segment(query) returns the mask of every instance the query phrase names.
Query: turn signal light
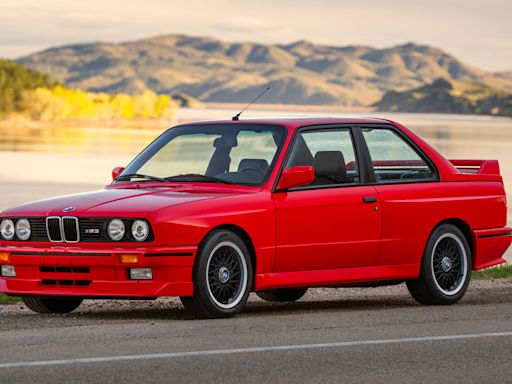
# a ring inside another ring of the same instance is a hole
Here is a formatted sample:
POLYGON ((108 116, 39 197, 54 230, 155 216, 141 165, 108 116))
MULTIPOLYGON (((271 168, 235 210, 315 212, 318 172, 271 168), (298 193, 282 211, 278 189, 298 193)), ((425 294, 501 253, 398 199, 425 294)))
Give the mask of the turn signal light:
POLYGON ((0 263, 5 263, 9 262, 9 260, 10 254, 7 252, 0 252, 0 263))
POLYGON ((137 254, 121 254, 120 257, 120 262, 123 264, 135 264, 139 262, 139 259, 137 254))

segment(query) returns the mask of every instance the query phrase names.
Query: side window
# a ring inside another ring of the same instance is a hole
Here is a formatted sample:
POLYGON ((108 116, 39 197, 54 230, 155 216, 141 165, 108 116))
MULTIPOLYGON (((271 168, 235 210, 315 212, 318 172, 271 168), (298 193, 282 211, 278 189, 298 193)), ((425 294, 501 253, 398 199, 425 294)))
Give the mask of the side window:
POLYGON ((435 179, 436 175, 434 171, 410 145, 393 130, 379 128, 377 129, 363 129, 363 135, 367 145, 372 161, 372 165, 378 182, 384 183, 391 182, 422 181, 435 179))
POLYGON ((328 130, 308 131, 299 134, 295 142, 286 166, 288 167, 300 165, 306 165, 313 166, 315 173, 315 180, 312 185, 333 185, 355 183, 359 183, 359 170, 356 158, 351 134, 349 129, 341 129, 337 130, 328 130))

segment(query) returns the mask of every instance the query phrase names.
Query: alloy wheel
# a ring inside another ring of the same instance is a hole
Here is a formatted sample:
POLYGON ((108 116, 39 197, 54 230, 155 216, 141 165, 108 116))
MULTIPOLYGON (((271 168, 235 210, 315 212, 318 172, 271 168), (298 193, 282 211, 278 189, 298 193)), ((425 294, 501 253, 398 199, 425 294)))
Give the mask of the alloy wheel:
POLYGON ((209 295, 216 305, 224 309, 229 309, 234 307, 239 304, 243 297, 247 286, 247 265, 241 249, 235 244, 229 241, 224 241, 217 245, 210 253, 207 264, 207 285, 209 295))

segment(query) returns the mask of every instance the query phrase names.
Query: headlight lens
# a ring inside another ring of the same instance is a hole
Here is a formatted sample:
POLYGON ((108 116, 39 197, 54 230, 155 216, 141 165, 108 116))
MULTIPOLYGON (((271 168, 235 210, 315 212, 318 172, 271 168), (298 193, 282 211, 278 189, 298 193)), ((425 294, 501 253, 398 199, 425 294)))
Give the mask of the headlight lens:
POLYGON ((26 219, 19 219, 16 224, 16 236, 21 240, 28 240, 30 237, 31 233, 31 229, 29 221, 26 219))
POLYGON ((114 219, 109 222, 108 227, 108 234, 111 239, 115 241, 119 241, 120 240, 124 237, 125 231, 125 226, 123 221, 119 219, 114 219))
POLYGON ((0 226, 0 232, 4 240, 12 240, 14 236, 15 232, 15 229, 13 221, 9 219, 5 219, 1 221, 0 226))
POLYGON ((148 223, 144 220, 137 220, 135 221, 134 221, 131 227, 131 233, 135 240, 140 242, 146 240, 149 234, 149 227, 148 223))

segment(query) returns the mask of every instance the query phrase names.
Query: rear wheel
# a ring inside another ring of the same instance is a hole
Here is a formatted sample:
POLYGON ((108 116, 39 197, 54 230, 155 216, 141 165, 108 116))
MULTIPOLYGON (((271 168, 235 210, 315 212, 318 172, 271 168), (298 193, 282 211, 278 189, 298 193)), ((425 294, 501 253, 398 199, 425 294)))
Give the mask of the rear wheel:
POLYGON ((251 258, 245 243, 233 232, 225 230, 216 230, 207 236, 200 247, 193 273, 194 293, 193 297, 181 297, 181 301, 187 310, 197 317, 206 318, 222 318, 234 316, 242 310, 246 303, 252 287, 253 275, 251 258))
POLYGON ((424 252, 419 279, 406 282, 407 286, 414 299, 420 303, 430 305, 446 305, 456 303, 464 296, 470 281, 472 262, 471 252, 466 238, 459 228, 450 224, 444 224, 435 229, 428 241, 424 252))
POLYGON ((307 288, 300 288, 298 289, 279 289, 264 291, 256 292, 257 296, 266 301, 273 302, 291 302, 296 301, 303 297, 306 292, 307 292, 307 288))
POLYGON ((53 298, 34 296, 23 296, 22 300, 26 307, 33 311, 37 313, 58 313, 62 314, 71 312, 80 306, 83 300, 84 299, 78 298, 53 298))

